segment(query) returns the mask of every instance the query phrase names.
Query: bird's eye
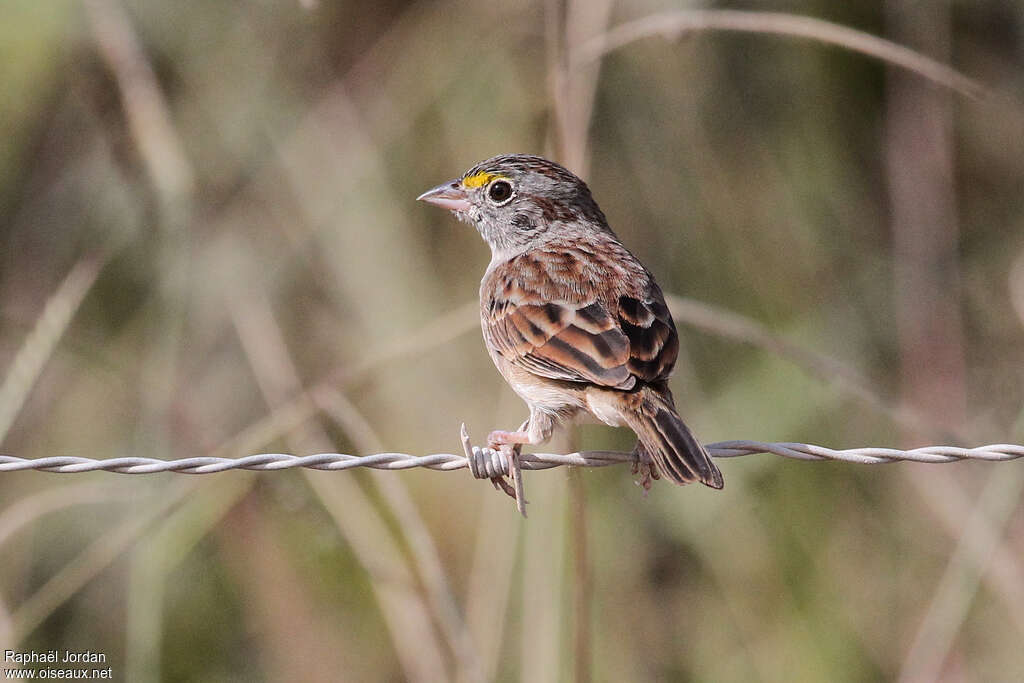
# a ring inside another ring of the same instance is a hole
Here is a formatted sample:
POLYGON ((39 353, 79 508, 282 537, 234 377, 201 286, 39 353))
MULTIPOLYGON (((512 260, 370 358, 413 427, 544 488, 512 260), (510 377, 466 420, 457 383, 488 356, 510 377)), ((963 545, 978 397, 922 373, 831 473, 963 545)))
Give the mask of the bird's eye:
POLYGON ((512 195, 512 187, 510 183, 504 180, 497 180, 492 182, 488 189, 488 195, 490 200, 498 204, 504 203, 510 199, 512 195))

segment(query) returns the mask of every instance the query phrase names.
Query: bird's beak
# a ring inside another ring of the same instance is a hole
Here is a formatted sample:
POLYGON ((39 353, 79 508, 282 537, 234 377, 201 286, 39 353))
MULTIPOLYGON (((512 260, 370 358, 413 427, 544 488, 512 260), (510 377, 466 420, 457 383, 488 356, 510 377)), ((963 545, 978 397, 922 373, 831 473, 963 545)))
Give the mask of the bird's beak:
POLYGON ((467 193, 463 188, 460 180, 456 179, 442 184, 421 194, 417 199, 449 210, 459 212, 468 211, 470 207, 467 193))

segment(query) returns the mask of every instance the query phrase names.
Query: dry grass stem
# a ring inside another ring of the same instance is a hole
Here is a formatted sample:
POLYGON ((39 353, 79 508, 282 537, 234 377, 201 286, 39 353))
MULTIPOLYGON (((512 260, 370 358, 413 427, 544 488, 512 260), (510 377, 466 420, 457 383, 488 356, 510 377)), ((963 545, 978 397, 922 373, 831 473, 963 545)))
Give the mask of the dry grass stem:
POLYGON ((676 321, 714 335, 746 343, 789 360, 813 375, 851 395, 880 414, 888 416, 897 423, 952 439, 966 441, 970 439, 969 435, 953 426, 936 422, 909 406, 899 406, 882 396, 872 388, 870 381, 854 369, 828 355, 803 346, 769 330, 755 319, 696 300, 666 293, 666 299, 676 321))
POLYGON ((587 512, 586 483, 580 468, 570 468, 568 472, 569 502, 569 530, 572 560, 573 592, 572 598, 573 606, 572 638, 573 648, 574 680, 580 682, 591 681, 591 674, 592 648, 591 605, 593 598, 593 580, 588 546, 589 528, 587 512))
POLYGON ((12 503, 0 513, 0 546, 4 545, 16 532, 47 514, 70 507, 85 504, 105 504, 114 503, 138 494, 138 488, 106 483, 87 482, 83 483, 48 488, 28 495, 12 503))
POLYGON ((484 680, 496 680, 504 644, 513 578, 523 525, 518 518, 510 514, 506 500, 487 487, 478 487, 480 499, 477 509, 478 521, 474 549, 465 598, 467 627, 474 637, 484 680))
POLYGON ((194 175, 172 121, 167 104, 149 60, 146 56, 128 16, 118 0, 83 0, 97 45, 104 60, 116 79, 131 132, 154 185, 162 198, 177 198, 189 195, 194 187, 194 175))
POLYGON ((970 554, 976 558, 983 558, 991 548, 991 558, 988 571, 982 576, 990 590, 1002 600, 1021 637, 1024 638, 1024 565, 1010 544, 1002 541, 1003 531, 991 517, 978 517, 975 513, 977 505, 964 490, 956 474, 939 470, 931 470, 926 473, 909 473, 903 478, 930 508, 952 538, 973 545, 970 554), (965 535, 964 520, 974 519, 978 522, 971 535, 965 535))
POLYGON ((950 557, 944 574, 938 585, 905 659, 899 677, 900 683, 920 683, 943 679, 942 667, 964 622, 980 583, 1009 523, 1020 504, 1021 493, 1024 489, 1024 476, 1018 468, 1005 472, 992 472, 975 508, 968 519, 955 549, 950 557), (988 528, 995 529, 999 533, 985 533, 988 528))
POLYGON ((171 574, 195 547, 251 489, 255 479, 252 474, 242 477, 233 477, 199 488, 138 543, 133 553, 127 586, 125 679, 141 683, 161 680, 160 660, 163 626, 165 588, 171 574))
POLYGON ((466 333, 479 329, 479 302, 471 301, 447 312, 439 314, 420 328, 396 340, 385 340, 378 344, 373 345, 366 355, 348 364, 341 365, 331 372, 327 381, 317 385, 317 387, 335 383, 346 385, 364 377, 370 372, 391 362, 408 356, 415 357, 441 347, 466 333))
POLYGON ((46 302, 39 319, 13 359, 0 388, 0 443, 2 443, 42 371, 104 265, 105 259, 99 255, 93 254, 81 258, 46 302))
MULTIPOLYGON (((371 475, 399 523, 412 551, 418 573, 425 586, 434 613, 444 634, 460 663, 460 679, 475 681, 484 680, 472 635, 467 628, 462 612, 457 603, 434 539, 408 491, 400 480, 384 472, 374 471, 371 475)), ((321 388, 313 395, 320 408, 337 423, 361 450, 382 451, 384 444, 368 421, 345 395, 334 389, 321 388)))
POLYGON ((878 59, 886 63, 908 70, 941 86, 949 88, 969 97, 980 97, 987 94, 983 86, 952 68, 908 48, 870 34, 816 18, 783 13, 734 10, 679 10, 655 14, 619 25, 580 47, 573 68, 580 68, 631 43, 650 37, 659 36, 672 40, 691 33, 710 31, 730 31, 760 34, 771 34, 806 39, 843 48, 878 59))
MULTIPOLYGON (((309 482, 368 572, 381 606, 381 612, 392 634, 392 642, 406 675, 412 680, 427 681, 447 677, 443 654, 430 620, 428 603, 417 592, 414 576, 391 533, 357 483, 350 479, 335 479, 329 483, 311 473, 305 473, 309 482)), ((251 292, 246 298, 232 297, 230 308, 239 338, 268 403, 272 407, 301 392, 301 384, 268 304, 251 292)), ((299 431, 304 437, 291 436, 289 442, 300 448, 330 448, 327 436, 319 426, 311 424, 299 431)))
MULTIPOLYGON (((199 482, 186 481, 180 483, 163 493, 159 501, 114 527, 92 543, 51 578, 13 612, 9 631, 2 641, 15 647, 60 606, 109 565, 144 534, 151 525, 164 517, 197 486, 199 482)), ((215 486, 217 482, 208 482, 206 486, 215 486)))

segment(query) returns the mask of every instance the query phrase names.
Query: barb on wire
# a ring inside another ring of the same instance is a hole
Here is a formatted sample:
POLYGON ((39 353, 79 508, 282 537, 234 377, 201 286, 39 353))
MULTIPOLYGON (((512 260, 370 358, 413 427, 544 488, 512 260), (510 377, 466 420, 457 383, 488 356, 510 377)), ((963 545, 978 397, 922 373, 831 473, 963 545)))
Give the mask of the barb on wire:
MULTIPOLYGON (((174 460, 139 457, 125 457, 100 460, 82 457, 62 456, 31 459, 0 455, 0 472, 35 470, 57 473, 104 471, 122 474, 147 474, 161 472, 188 474, 206 474, 231 470, 267 471, 300 468, 334 471, 365 467, 387 470, 401 470, 421 467, 442 471, 470 468, 479 479, 509 475, 509 463, 502 453, 474 446, 473 452, 480 461, 472 462, 464 455, 441 453, 418 456, 392 452, 361 456, 337 453, 324 453, 302 456, 277 453, 258 454, 235 459, 218 457, 196 457, 174 460)), ((909 450, 872 447, 838 450, 812 444, 747 441, 726 441, 706 445, 708 451, 713 457, 727 458, 766 453, 801 460, 833 460, 863 464, 877 464, 901 461, 928 463, 945 463, 963 460, 1005 461, 1024 457, 1024 445, 997 444, 970 448, 931 446, 909 450)), ((518 457, 523 470, 541 470, 561 466, 598 467, 636 461, 636 454, 610 451, 583 451, 567 454, 523 453, 518 457)))

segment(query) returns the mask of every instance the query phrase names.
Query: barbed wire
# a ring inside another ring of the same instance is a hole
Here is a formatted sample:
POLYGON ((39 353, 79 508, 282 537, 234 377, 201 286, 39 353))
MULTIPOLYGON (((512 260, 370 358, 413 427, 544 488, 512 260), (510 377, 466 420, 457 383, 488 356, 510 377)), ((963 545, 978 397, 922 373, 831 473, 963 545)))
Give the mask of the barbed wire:
MULTIPOLYGON (((0 455, 0 472, 34 470, 63 474, 102 471, 124 474, 149 474, 163 472, 186 474, 208 474, 232 470, 272 471, 299 468, 329 471, 339 471, 363 467, 385 470, 402 470, 422 467, 434 470, 449 471, 467 468, 480 479, 509 475, 509 461, 502 452, 473 446, 470 456, 447 453, 437 453, 420 456, 390 452, 361 456, 338 453, 323 453, 301 456, 279 453, 266 453, 237 458, 203 456, 172 460, 138 457, 96 459, 73 456, 60 456, 31 459, 0 455)), ((902 461, 926 463, 946 463, 964 460, 1007 461, 1024 457, 1024 445, 998 444, 969 448, 946 446, 930 446, 908 450, 870 447, 837 450, 817 445, 791 442, 737 441, 710 443, 705 447, 714 458, 729 458, 760 454, 771 454, 798 460, 831 460, 862 464, 880 464, 902 461)), ((561 466, 600 467, 622 463, 638 463, 637 454, 612 451, 583 451, 566 454, 522 453, 518 457, 523 470, 542 470, 561 466)))

